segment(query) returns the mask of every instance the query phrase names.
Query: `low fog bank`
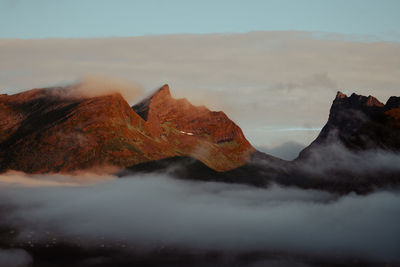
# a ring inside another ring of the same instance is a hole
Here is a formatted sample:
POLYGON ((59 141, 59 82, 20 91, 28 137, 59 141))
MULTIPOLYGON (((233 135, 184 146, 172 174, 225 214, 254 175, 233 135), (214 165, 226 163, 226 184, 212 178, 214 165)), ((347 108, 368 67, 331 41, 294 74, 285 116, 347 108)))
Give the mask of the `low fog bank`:
POLYGON ((348 149, 340 143, 332 143, 328 145, 319 145, 312 147, 305 158, 299 162, 299 167, 311 173, 318 174, 323 174, 327 177, 329 177, 329 173, 336 171, 342 171, 351 174, 367 175, 372 174, 379 175, 379 173, 385 173, 389 172, 400 173, 400 154, 392 151, 379 149, 373 150, 352 151, 348 149))
POLYGON ((20 249, 5 249, 7 250, 0 249, 0 266, 9 267, 21 267, 28 266, 32 262, 32 258, 29 254, 29 253, 24 250, 20 249))
MULTIPOLYGON (((65 181, 66 177, 57 185, 42 185, 33 187, 25 182, 14 183, 0 175, 0 202, 9 207, 2 215, 2 222, 17 228, 19 241, 39 244, 47 242, 45 233, 52 233, 57 236, 57 242, 78 242, 81 246, 106 245, 114 243, 121 243, 146 251, 162 247, 172 247, 184 249, 246 252, 257 251, 281 251, 287 253, 314 255, 337 259, 351 257, 365 259, 373 261, 396 262, 400 261, 400 231, 398 224, 400 217, 400 194, 396 192, 382 191, 363 196, 351 194, 341 197, 326 192, 271 186, 268 190, 240 185, 206 182, 193 182, 176 180, 163 175, 150 174, 131 177, 124 179, 107 179, 91 184, 73 183, 77 186, 66 186, 65 181)), ((24 174, 24 179, 39 179, 24 174)), ((56 184, 60 178, 54 180, 56 184)))

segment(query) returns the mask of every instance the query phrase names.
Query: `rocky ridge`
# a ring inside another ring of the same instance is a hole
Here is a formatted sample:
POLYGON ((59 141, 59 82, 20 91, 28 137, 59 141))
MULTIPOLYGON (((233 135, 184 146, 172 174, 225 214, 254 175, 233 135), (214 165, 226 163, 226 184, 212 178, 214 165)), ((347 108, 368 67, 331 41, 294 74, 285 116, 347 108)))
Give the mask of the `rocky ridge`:
POLYGON ((400 97, 390 97, 386 104, 381 103, 379 100, 372 96, 366 96, 358 95, 354 93, 349 97, 341 92, 338 92, 332 104, 328 120, 318 136, 311 144, 300 153, 299 159, 308 157, 311 152, 321 146, 338 143, 342 144, 348 148, 355 151, 360 150, 379 149, 395 151, 400 151, 400 97))
POLYGON ((135 107, 131 108, 122 96, 118 93, 95 97, 69 95, 70 88, 57 88, 35 89, 17 94, 0 96, 0 170, 18 170, 30 173, 65 172, 108 166, 125 167, 149 161, 175 156, 189 156, 199 160, 216 171, 225 171, 243 165, 247 159, 255 150, 245 138, 239 127, 235 124, 222 112, 213 112, 204 107, 195 107, 184 99, 175 100, 170 95, 168 86, 166 85, 150 97, 150 105, 140 104, 149 111, 147 116, 135 107))

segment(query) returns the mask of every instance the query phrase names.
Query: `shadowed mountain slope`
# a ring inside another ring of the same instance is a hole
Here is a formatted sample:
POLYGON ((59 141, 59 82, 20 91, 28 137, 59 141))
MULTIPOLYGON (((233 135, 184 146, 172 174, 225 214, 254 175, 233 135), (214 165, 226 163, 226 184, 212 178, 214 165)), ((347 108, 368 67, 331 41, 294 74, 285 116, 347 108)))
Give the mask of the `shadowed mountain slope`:
POLYGON ((353 94, 349 97, 339 91, 331 107, 328 121, 321 131, 318 137, 307 147, 301 152, 299 158, 302 159, 309 157, 311 153, 319 147, 337 143, 342 144, 351 150, 356 151, 375 149, 395 151, 400 151, 400 97, 391 97, 385 105, 372 96, 365 96, 353 94))
POLYGON ((189 157, 174 157, 158 160, 143 163, 132 166, 118 173, 119 176, 123 177, 130 174, 141 173, 151 173, 153 172, 164 173, 177 178, 190 180, 207 181, 230 183, 237 183, 257 186, 266 187, 272 182, 283 182, 284 178, 288 177, 290 168, 289 167, 290 163, 263 153, 256 151, 250 157, 247 163, 234 169, 222 172, 218 172, 210 168, 200 161, 189 157))

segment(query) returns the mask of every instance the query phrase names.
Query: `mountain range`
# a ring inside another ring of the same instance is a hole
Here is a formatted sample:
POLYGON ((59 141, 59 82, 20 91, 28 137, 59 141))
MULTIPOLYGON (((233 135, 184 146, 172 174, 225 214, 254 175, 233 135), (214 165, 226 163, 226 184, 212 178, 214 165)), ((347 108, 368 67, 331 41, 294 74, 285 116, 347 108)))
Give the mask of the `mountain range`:
POLYGON ((396 170, 378 168, 371 172, 361 173, 348 168, 341 159, 342 155, 331 153, 332 149, 337 152, 339 148, 358 157, 364 152, 397 154, 400 150, 400 97, 390 97, 385 105, 373 97, 354 94, 348 96, 338 91, 331 107, 328 121, 316 139, 302 151, 295 161, 286 161, 258 151, 248 141, 240 128, 221 111, 211 111, 204 106, 194 106, 186 99, 174 99, 167 84, 148 97, 131 107, 119 92, 93 97, 71 93, 74 86, 35 89, 12 95, 0 95, 0 171, 16 170, 31 173, 60 173, 107 167, 117 167, 119 176, 134 172, 166 172, 178 178, 251 184, 258 186, 267 186, 272 182, 281 184, 343 192, 353 191, 364 192, 374 187, 398 183, 400 175, 396 170), (328 162, 334 162, 333 167, 329 165, 317 172, 314 165, 323 166, 328 162))

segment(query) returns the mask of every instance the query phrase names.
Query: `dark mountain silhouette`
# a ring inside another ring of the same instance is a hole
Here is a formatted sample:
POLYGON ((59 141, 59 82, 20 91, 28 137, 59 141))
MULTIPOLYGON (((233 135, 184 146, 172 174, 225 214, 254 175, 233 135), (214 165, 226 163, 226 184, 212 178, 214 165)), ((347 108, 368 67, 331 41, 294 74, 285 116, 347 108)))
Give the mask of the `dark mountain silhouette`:
POLYGON ((372 96, 365 96, 353 94, 349 97, 339 91, 331 107, 328 121, 321 131, 319 135, 311 145, 307 147, 300 153, 299 158, 302 159, 306 158, 319 147, 335 143, 339 143, 354 151, 376 149, 396 151, 400 151, 400 97, 390 97, 385 105, 372 96))

